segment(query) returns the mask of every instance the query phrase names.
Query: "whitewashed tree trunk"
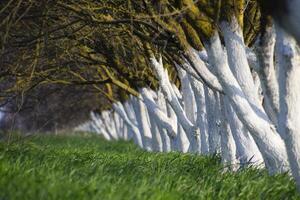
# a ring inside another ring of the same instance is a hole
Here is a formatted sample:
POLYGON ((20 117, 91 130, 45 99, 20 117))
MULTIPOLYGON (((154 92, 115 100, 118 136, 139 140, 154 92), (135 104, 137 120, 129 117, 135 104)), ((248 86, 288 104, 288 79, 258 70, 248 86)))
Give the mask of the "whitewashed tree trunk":
POLYGON ((243 91, 250 103, 256 104, 258 102, 258 98, 257 94, 255 90, 254 83, 251 73, 247 58, 245 44, 244 45, 243 33, 235 17, 232 17, 232 22, 222 22, 220 26, 223 34, 226 46, 228 63, 231 70, 243 91))
POLYGON ((221 155, 223 163, 227 163, 232 165, 232 169, 235 170, 236 168, 237 161, 236 156, 236 146, 232 133, 231 128, 227 120, 229 116, 227 115, 226 108, 229 104, 228 99, 226 102, 224 95, 220 96, 221 112, 221 118, 222 122, 221 127, 221 155))
POLYGON ((152 141, 152 142, 153 151, 159 152, 163 152, 163 144, 161 135, 159 131, 158 126, 155 119, 155 116, 152 115, 150 111, 149 113, 149 116, 151 125, 152 141))
POLYGON ((268 116, 266 115, 262 106, 260 103, 257 91, 256 90, 254 82, 247 59, 246 50, 243 37, 243 33, 235 17, 232 17, 232 23, 224 22, 221 23, 221 29, 223 33, 226 46, 227 52, 228 63, 230 68, 241 88, 246 98, 250 104, 257 113, 263 118, 267 121, 269 120, 268 116))
POLYGON ((96 117, 96 121, 95 125, 96 123, 98 128, 99 126, 100 131, 103 134, 108 135, 106 136, 110 138, 110 140, 111 140, 115 139, 114 138, 108 130, 109 130, 108 126, 107 128, 106 125, 103 120, 102 115, 95 114, 97 115, 95 115, 96 117))
POLYGON ((190 143, 188 138, 184 130, 180 124, 178 122, 177 126, 178 124, 178 136, 176 137, 180 138, 178 140, 179 151, 185 153, 187 153, 189 150, 190 143))
POLYGON ((121 123, 118 113, 114 112, 112 114, 112 119, 114 123, 115 127, 116 133, 118 140, 120 140, 122 136, 121 133, 122 129, 121 131, 121 123))
MULTIPOLYGON (((161 134, 162 140, 163 140, 163 144, 164 152, 170 152, 171 150, 171 140, 168 134, 170 134, 170 132, 161 126, 158 127, 161 134)), ((163 113, 167 114, 167 103, 165 98, 164 97, 163 93, 159 90, 157 96, 157 102, 156 102, 160 109, 161 111, 162 109, 163 113)), ((172 126, 172 128, 177 128, 176 126, 172 126)), ((171 120, 170 124, 172 125, 173 123, 171 120)), ((177 131, 177 129, 174 133, 175 133, 176 136, 177 131)), ((157 119, 157 123, 159 123, 158 121, 157 119)))
POLYGON ((178 71, 181 82, 181 90, 183 99, 184 109, 185 112, 187 117, 191 122, 191 123, 195 123, 195 112, 197 111, 196 108, 194 92, 191 86, 190 80, 188 75, 183 69, 179 68, 178 67, 178 71))
POLYGON ((237 158, 242 166, 250 164, 259 167, 263 167, 263 158, 253 138, 238 117, 229 102, 228 103, 227 111, 228 115, 227 119, 228 118, 236 145, 237 149, 237 158))
POLYGON ((190 151, 192 152, 199 153, 201 152, 200 135, 200 131, 196 124, 196 120, 197 114, 196 116, 197 111, 197 107, 195 98, 194 91, 192 88, 191 81, 187 72, 182 69, 182 68, 178 66, 177 68, 179 77, 181 82, 181 89, 183 100, 183 106, 182 106, 186 115, 186 116, 190 123, 190 127, 189 128, 185 128, 186 131, 188 129, 192 132, 188 132, 187 136, 190 142, 190 151))
POLYGON ((247 99, 247 97, 241 88, 235 77, 229 67, 217 32, 212 38, 210 38, 209 44, 205 44, 209 58, 211 62, 216 70, 218 78, 223 86, 224 91, 228 97, 237 115, 244 125, 250 132, 263 156, 266 166, 271 173, 287 171, 289 168, 285 146, 282 140, 272 124, 264 118, 258 110, 253 108, 255 106, 260 106, 258 105, 251 105, 247 99))
POLYGON ((110 111, 103 111, 101 114, 103 124, 105 125, 107 132, 109 132, 109 133, 113 138, 115 140, 119 139, 118 138, 113 122, 111 119, 110 111))
POLYGON ((216 105, 215 109, 216 121, 215 125, 216 127, 216 131, 217 133, 215 139, 216 148, 216 152, 219 153, 221 150, 221 132, 222 120, 222 116, 221 118, 222 113, 221 106, 220 93, 214 91, 214 95, 216 100, 216 105))
POLYGON ((200 76, 201 80, 210 88, 216 91, 220 91, 219 92, 223 91, 223 87, 216 76, 208 69, 202 59, 200 58, 199 53, 199 52, 191 47, 185 52, 185 53, 191 62, 192 67, 193 65, 192 69, 188 68, 186 68, 191 75, 195 75, 193 76, 196 77, 200 76))
POLYGON ((126 123, 124 123, 123 119, 122 121, 122 125, 123 123, 122 130, 122 139, 126 141, 129 141, 130 139, 127 126, 126 123))
MULTIPOLYGON (((115 111, 119 114, 127 125, 130 130, 128 131, 131 131, 133 135, 133 139, 136 144, 142 148, 144 147, 142 139, 141 134, 135 122, 134 115, 132 115, 133 110, 130 109, 131 106, 128 103, 126 107, 124 106, 119 102, 114 104, 113 103, 113 107, 115 111), (131 113, 131 119, 128 117, 129 113, 131 113), (127 110, 126 108, 127 106, 127 110)), ((125 105, 127 104, 125 103, 124 103, 125 105)))
POLYGON ((279 112, 279 88, 277 80, 277 76, 275 70, 274 60, 275 40, 275 36, 274 25, 266 28, 265 32, 260 41, 261 45, 258 52, 259 64, 258 69, 256 69, 259 76, 263 92, 265 105, 265 109, 268 115, 274 124, 277 125, 277 120, 278 122, 277 116, 279 112))
POLYGON ((167 130, 170 137, 175 137, 177 132, 176 122, 171 118, 167 117, 166 103, 162 93, 158 91, 158 93, 156 97, 157 100, 155 101, 153 96, 149 89, 144 88, 142 89, 141 90, 141 94, 148 111, 155 119, 158 126, 162 128, 167 130))
POLYGON ((130 99, 124 103, 124 110, 131 122, 133 129, 132 127, 133 132, 132 130, 134 136, 138 142, 137 144, 142 148, 144 148, 144 145, 142 135, 138 126, 137 118, 133 103, 131 99, 130 99))
MULTIPOLYGON (((167 103, 167 112, 168 116, 175 125, 177 124, 177 117, 175 113, 170 105, 170 104, 167 103)), ((174 137, 170 137, 171 146, 171 150, 173 151, 177 151, 179 150, 178 147, 178 130, 175 132, 177 132, 175 136, 174 137)))
POLYGON ((196 102, 197 109, 196 126, 199 127, 200 131, 200 145, 201 151, 200 149, 201 154, 207 155, 209 153, 208 136, 208 129, 207 114, 206 105, 205 94, 204 85, 194 78, 195 77, 189 76, 190 80, 191 80, 191 84, 194 91, 196 102))
MULTIPOLYGON (((260 115, 264 120, 269 120, 268 116, 264 112, 262 105, 260 102, 257 90, 255 86, 251 71, 248 63, 245 44, 244 43, 243 33, 235 17, 232 17, 232 21, 230 23, 226 22, 221 22, 221 29, 223 33, 227 51, 228 63, 230 68, 241 88, 246 98, 250 104, 260 115)), ((253 154, 257 157, 251 159, 258 162, 261 158, 260 152, 256 150, 255 145, 252 141, 251 135, 247 131, 244 125, 244 138, 243 142, 246 147, 246 151, 255 151, 253 152, 244 152, 245 159, 249 159, 249 155, 253 154)))
POLYGON ((118 135, 120 135, 122 140, 127 140, 125 139, 126 129, 125 128, 126 126, 123 120, 117 112, 115 112, 118 116, 119 117, 120 125, 120 134, 118 135))
POLYGON ((92 111, 90 115, 92 120, 95 124, 99 130, 99 133, 103 135, 105 139, 109 141, 113 139, 112 138, 110 134, 109 134, 104 126, 103 122, 101 120, 100 116, 96 114, 93 112, 92 111))
POLYGON ((192 134, 194 130, 194 126, 192 123, 188 118, 177 96, 172 87, 168 76, 166 72, 163 67, 162 59, 161 56, 159 61, 158 61, 153 57, 151 60, 152 65, 156 73, 159 80, 162 91, 163 92, 165 97, 172 107, 176 114, 178 118, 179 124, 180 122, 187 133, 191 133, 192 134))
POLYGON ((293 176, 295 178, 298 188, 300 188, 300 51, 299 47, 294 39, 279 28, 277 28, 277 54, 278 58, 279 78, 280 106, 279 123, 278 123, 281 134, 284 139, 287 149, 289 160, 290 165, 293 176))
POLYGON ((152 149, 152 138, 149 121, 148 120, 148 113, 147 109, 142 100, 142 98, 140 95, 138 98, 134 97, 131 97, 131 101, 132 100, 135 113, 138 127, 141 134, 142 139, 144 148, 148 151, 151 151, 152 149))
POLYGON ((210 154, 214 154, 217 153, 218 147, 217 141, 218 135, 218 131, 216 113, 216 109, 217 105, 215 96, 213 91, 206 87, 205 88, 205 97, 207 114, 208 130, 208 136, 209 152, 210 154))
POLYGON ((125 112, 128 118, 132 123, 132 124, 137 125, 136 117, 135 114, 133 106, 131 101, 129 100, 131 99, 127 100, 128 101, 124 102, 122 108, 125 112))

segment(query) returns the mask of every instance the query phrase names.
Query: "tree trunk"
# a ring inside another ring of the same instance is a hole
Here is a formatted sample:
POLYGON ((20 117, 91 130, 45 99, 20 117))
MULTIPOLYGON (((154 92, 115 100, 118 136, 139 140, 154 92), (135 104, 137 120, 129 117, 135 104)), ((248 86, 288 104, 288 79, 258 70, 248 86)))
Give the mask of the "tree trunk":
POLYGON ((286 144, 289 161, 292 173, 297 183, 298 189, 300 189, 300 122, 300 78, 300 50, 294 39, 278 27, 277 36, 277 50, 279 74, 280 102, 279 126, 279 130, 286 144))
POLYGON ((244 125, 250 132, 263 156, 266 166, 269 169, 270 173, 281 172, 286 172, 289 168, 285 146, 282 140, 276 131, 274 127, 270 122, 265 120, 257 110, 253 109, 253 105, 251 106, 248 101, 246 96, 231 71, 228 65, 217 31, 214 36, 210 38, 209 44, 205 44, 209 57, 216 70, 218 78, 223 86, 224 90, 230 101, 237 115, 244 125))
POLYGON ((208 130, 208 136, 209 152, 210 154, 214 154, 217 153, 218 147, 217 140, 218 142, 218 131, 216 115, 218 115, 215 113, 217 105, 216 103, 216 99, 213 91, 206 87, 205 88, 205 97, 207 114, 208 130))
POLYGON ((227 98, 222 95, 220 98, 221 110, 222 127, 221 134, 221 154, 223 163, 231 164, 233 170, 235 170, 235 167, 237 163, 236 154, 236 145, 233 137, 232 134, 230 126, 227 120, 229 116, 227 116, 226 107, 229 106, 229 102, 224 99, 227 98))
POLYGON ((196 123, 196 127, 199 127, 200 131, 200 150, 201 154, 206 155, 209 153, 208 136, 208 127, 207 116, 206 103, 205 94, 204 85, 194 78, 195 77, 190 76, 189 77, 191 81, 192 88, 193 88, 196 100, 197 112, 196 123))
POLYGON ((150 127, 150 125, 148 121, 148 112, 145 105, 144 104, 141 96, 137 97, 132 97, 133 102, 134 101, 135 113, 138 125, 138 127, 142 137, 143 143, 144 148, 148 151, 152 151, 152 146, 151 141, 152 137, 150 127))

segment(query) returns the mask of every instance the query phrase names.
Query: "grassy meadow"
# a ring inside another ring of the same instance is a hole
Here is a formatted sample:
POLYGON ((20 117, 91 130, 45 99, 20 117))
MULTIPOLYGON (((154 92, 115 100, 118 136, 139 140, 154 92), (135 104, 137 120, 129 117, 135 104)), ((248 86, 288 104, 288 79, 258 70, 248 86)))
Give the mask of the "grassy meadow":
POLYGON ((243 169, 236 173, 230 172, 225 172, 218 156, 207 157, 175 153, 151 153, 138 149, 133 143, 120 141, 116 142, 108 142, 97 136, 34 136, 23 138, 16 138, 9 141, 3 139, 0 143, 0 200, 9 200, 18 199, 22 200, 47 199, 66 199, 74 200, 78 199, 121 200, 145 200, 208 199, 216 200, 233 199, 273 199, 300 199, 296 191, 294 182, 286 175, 269 176, 266 171, 251 168, 243 169))

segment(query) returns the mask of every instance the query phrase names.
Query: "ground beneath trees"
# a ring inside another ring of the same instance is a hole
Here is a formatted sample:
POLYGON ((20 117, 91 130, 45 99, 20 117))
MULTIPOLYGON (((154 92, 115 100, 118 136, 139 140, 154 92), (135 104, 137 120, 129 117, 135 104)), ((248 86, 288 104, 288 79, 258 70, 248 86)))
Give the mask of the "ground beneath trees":
POLYGON ((96 136, 85 137, 81 136, 42 136, 15 140, 8 145, 6 141, 0 142, 0 199, 89 199, 130 199, 134 200, 141 199, 160 199, 164 200, 189 199, 267 199, 300 199, 296 191, 294 183, 287 175, 268 176, 266 170, 244 169, 237 173, 223 173, 225 167, 221 165, 218 157, 205 157, 172 153, 167 154, 157 153, 149 153, 136 148, 134 144, 126 142, 107 142, 96 136))

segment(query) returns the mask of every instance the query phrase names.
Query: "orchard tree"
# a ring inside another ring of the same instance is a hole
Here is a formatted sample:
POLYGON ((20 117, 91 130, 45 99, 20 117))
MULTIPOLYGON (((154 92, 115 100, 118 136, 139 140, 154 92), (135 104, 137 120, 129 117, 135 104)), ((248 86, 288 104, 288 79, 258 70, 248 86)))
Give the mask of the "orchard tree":
POLYGON ((113 110, 107 110, 92 114, 93 123, 90 127, 102 133, 108 139, 132 138, 139 146, 148 150, 168 151, 177 150, 205 154, 221 153, 223 162, 234 165, 245 165, 252 162, 257 165, 263 164, 272 173, 291 171, 300 188, 300 144, 298 119, 300 114, 299 71, 299 21, 299 0, 284 1, 226 0, 148 0, 62 1, 58 1, 3 2, 0 15, 4 18, 1 31, 1 64, 7 68, 1 71, 2 77, 1 87, 5 89, 5 95, 15 96, 17 91, 28 91, 40 84, 84 84, 96 89, 111 102, 113 110), (126 91, 126 95, 121 95, 120 89, 126 91))

